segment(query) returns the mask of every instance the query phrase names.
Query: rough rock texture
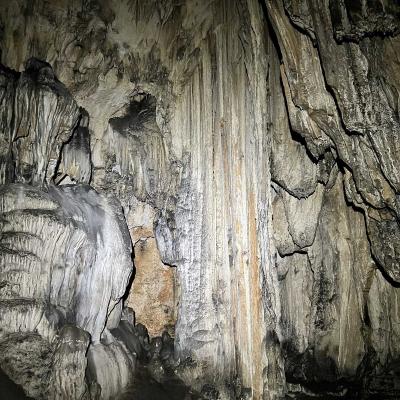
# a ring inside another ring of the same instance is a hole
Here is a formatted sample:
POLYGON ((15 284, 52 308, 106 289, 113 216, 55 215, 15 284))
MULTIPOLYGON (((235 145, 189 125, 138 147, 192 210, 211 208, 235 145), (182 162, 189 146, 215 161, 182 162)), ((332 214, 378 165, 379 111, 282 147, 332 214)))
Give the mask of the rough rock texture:
MULTIPOLYGON (((398 352, 386 342, 386 351, 379 347, 377 338, 382 335, 382 329, 397 318, 392 314, 382 317, 381 308, 388 296, 377 292, 377 286, 382 283, 393 302, 397 294, 399 259, 397 252, 399 227, 396 178, 400 164, 398 153, 399 114, 398 103, 400 84, 398 70, 398 15, 400 8, 393 2, 334 2, 301 1, 266 1, 269 19, 273 28, 281 64, 276 63, 272 85, 282 87, 286 105, 285 111, 279 88, 270 90, 278 94, 273 132, 273 159, 290 160, 285 168, 277 161, 271 166, 274 183, 274 230, 281 290, 281 340, 285 361, 285 369, 289 391, 326 390, 360 397, 379 392, 384 397, 398 395, 398 352), (295 171, 304 171, 293 183, 295 171), (382 356, 390 349, 390 357, 382 356), (377 322, 377 313, 383 318, 377 322)), ((390 326, 385 337, 395 335, 396 328, 390 326)))
POLYGON ((49 397, 53 399, 90 399, 89 390, 85 381, 85 373, 87 365, 86 353, 90 340, 88 333, 76 327, 65 325, 62 329, 57 343, 52 365, 51 378, 50 384, 49 397))
MULTIPOLYGON (((120 300, 124 294, 132 269, 130 259, 130 244, 127 230, 121 223, 122 216, 118 212, 117 206, 109 203, 92 189, 84 186, 65 186, 60 188, 50 187, 47 191, 21 184, 4 186, 1 193, 2 231, 1 241, 2 247, 3 278, 1 290, 3 301, 31 301, 33 306, 39 309, 42 302, 48 302, 60 310, 61 317, 71 321, 90 333, 94 342, 98 342, 107 322, 113 327, 114 321, 109 317, 114 313, 120 313, 120 300)), ((26 327, 37 324, 29 319, 35 314, 30 314, 23 323, 26 327)), ((6 329, 12 329, 9 324, 6 329)))
MULTIPOLYGON (((91 334, 88 355, 90 381, 79 381, 75 395, 114 397, 129 383, 137 358, 146 353, 133 325, 121 320, 122 296, 126 293, 138 319, 157 335, 176 318, 174 359, 181 378, 203 393, 204 398, 276 399, 299 393, 361 397, 375 395, 399 397, 398 294, 400 279, 399 175, 400 8, 396 1, 269 0, 159 1, 115 0, 32 2, 17 0, 0 6, 2 64, 0 75, 1 128, 0 169, 5 223, 11 227, 2 234, 1 272, 7 283, 0 285, 2 354, 9 354, 6 372, 34 396, 40 397, 45 392, 54 353, 56 366, 69 365, 56 351, 63 343, 59 328, 67 322, 91 334), (45 353, 46 362, 28 369, 19 357, 28 347, 33 361, 45 353), (130 294, 126 292, 132 267, 130 239, 135 246, 137 277, 130 294), (176 282, 179 289, 177 310, 173 293, 176 282), (160 309, 167 304, 170 309, 164 316, 160 309), (111 196, 118 198, 123 212, 111 196), (150 311, 156 305, 159 314, 150 311)), ((84 369, 80 347, 71 362, 84 369)), ((154 339, 154 352, 161 355, 162 339, 154 339)), ((54 370, 53 379, 60 382, 57 394, 67 387, 54 370)))
POLYGON ((149 237, 137 240, 134 249, 135 276, 130 291, 127 301, 127 305, 135 309, 135 322, 145 325, 149 332, 150 336, 161 336, 164 331, 168 331, 173 334, 176 321, 176 315, 178 295, 174 268, 162 264, 154 237, 149 237))
POLYGON ((115 339, 112 335, 109 335, 108 342, 93 345, 89 348, 87 356, 88 360, 89 372, 90 379, 96 383, 95 390, 92 389, 91 397, 98 398, 97 390, 97 385, 101 387, 100 398, 105 399, 113 399, 118 397, 122 392, 131 383, 133 375, 135 369, 136 359, 134 354, 128 351, 127 347, 120 341, 115 339))
POLYGON ((130 242, 126 226, 122 225, 123 218, 117 206, 86 186, 66 186, 41 189, 23 184, 3 185, 1 192, 1 321, 1 332, 2 346, 8 346, 2 353, 2 368, 23 387, 32 397, 46 397, 47 380, 34 378, 32 384, 37 385, 41 380, 44 388, 35 390, 25 383, 30 380, 21 378, 20 363, 27 362, 16 355, 33 340, 40 343, 39 350, 32 345, 30 351, 41 351, 47 354, 28 357, 33 363, 39 357, 38 371, 31 363, 27 373, 33 368, 35 373, 52 364, 52 374, 57 374, 58 369, 62 370, 62 375, 53 377, 54 385, 50 385, 56 398, 80 398, 78 380, 76 392, 70 387, 79 375, 75 367, 71 367, 76 376, 66 377, 69 363, 83 363, 80 379, 84 379, 86 364, 85 355, 90 335, 92 344, 99 342, 106 327, 110 329, 117 326, 121 315, 121 299, 124 294, 132 270, 130 254, 130 242), (65 323, 74 324, 86 331, 79 335, 62 329, 59 340, 57 332, 65 323), (82 359, 67 361, 66 356, 74 357, 68 343, 75 341, 82 359), (52 359, 53 346, 56 358, 52 359))
MULTIPOLYGON (((68 173, 72 181, 90 181, 90 151, 88 140, 81 139, 87 134, 87 115, 81 115, 75 102, 65 87, 58 81, 49 65, 32 58, 21 75, 2 68, 3 89, 2 132, 6 151, 2 157, 3 184, 0 188, 0 262, 1 268, 0 293, 1 325, 0 332, 2 369, 31 396, 37 398, 81 399, 90 397, 85 377, 88 345, 92 353, 101 355, 105 335, 111 346, 116 341, 108 331, 118 326, 121 317, 122 300, 132 272, 131 243, 121 206, 117 200, 99 194, 91 187, 83 184, 54 186, 51 179, 58 176, 58 166, 63 165, 62 175, 68 173), (79 157, 86 158, 85 162, 79 162, 79 157)), ((108 383, 98 379, 96 384, 103 385, 101 398, 110 398, 108 383)), ((124 354, 116 356, 115 360, 130 356, 126 349, 124 354)), ((119 385, 119 390, 128 384, 124 382, 119 385)), ((129 369, 133 371, 133 360, 129 369)))
POLYGON ((68 140, 78 119, 78 107, 65 87, 57 79, 49 64, 35 59, 31 59, 26 63, 25 72, 18 74, 2 66, 0 70, 1 88, 1 129, 2 133, 1 148, 0 175, 2 184, 17 181, 29 183, 41 183, 52 178, 62 144, 68 140))
MULTIPOLYGON (((394 66, 399 62, 396 56, 400 42, 397 36, 384 40, 379 36, 375 37, 376 29, 374 17, 378 20, 384 10, 364 10, 359 1, 360 14, 367 13, 372 21, 364 21, 363 28, 365 34, 359 34, 356 41, 340 43, 336 41, 337 14, 330 15, 329 2, 318 3, 311 1, 288 2, 287 10, 296 10, 296 20, 302 18, 302 13, 310 15, 313 35, 299 32, 285 13, 284 5, 276 1, 267 4, 282 54, 282 79, 287 99, 289 117, 292 129, 302 136, 314 157, 320 158, 329 147, 333 148, 343 168, 349 172, 346 191, 348 198, 356 207, 364 209, 373 255, 388 275, 394 280, 399 280, 398 270, 397 239, 399 229, 396 221, 398 210, 396 193, 398 189, 397 179, 399 162, 397 133, 399 129, 398 100, 399 75, 394 66)), ((393 5, 393 11, 387 6, 385 13, 394 18, 399 10, 398 6, 393 5)), ((354 6, 340 9, 358 15, 354 6)), ((390 24, 386 27, 385 34, 392 34, 390 24)), ((347 36, 340 35, 343 41, 347 36)), ((351 25, 355 30, 357 25, 351 25)))

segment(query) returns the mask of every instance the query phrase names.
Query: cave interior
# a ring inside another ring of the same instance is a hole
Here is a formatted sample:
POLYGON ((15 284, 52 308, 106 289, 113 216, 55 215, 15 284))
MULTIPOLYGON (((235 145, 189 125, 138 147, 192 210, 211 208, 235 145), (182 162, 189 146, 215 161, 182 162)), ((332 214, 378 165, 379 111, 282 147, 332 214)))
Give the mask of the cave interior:
POLYGON ((400 2, 393 0, 0 0, 0 400, 179 400, 400 399, 400 2))

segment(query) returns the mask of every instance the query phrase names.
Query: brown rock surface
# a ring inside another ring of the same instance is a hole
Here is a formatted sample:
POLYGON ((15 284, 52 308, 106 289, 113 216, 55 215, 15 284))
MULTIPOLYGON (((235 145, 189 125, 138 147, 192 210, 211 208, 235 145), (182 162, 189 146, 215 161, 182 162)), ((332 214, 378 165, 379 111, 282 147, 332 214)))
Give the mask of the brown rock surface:
MULTIPOLYGON (((160 336, 166 329, 172 336, 174 333, 176 318, 178 296, 175 269, 162 263, 154 237, 147 237, 138 240, 134 246, 134 253, 135 273, 134 280, 130 289, 127 304, 127 305, 135 310, 135 322, 145 325, 148 330, 150 336, 160 336)), ((142 233, 146 234, 146 230, 142 233)))

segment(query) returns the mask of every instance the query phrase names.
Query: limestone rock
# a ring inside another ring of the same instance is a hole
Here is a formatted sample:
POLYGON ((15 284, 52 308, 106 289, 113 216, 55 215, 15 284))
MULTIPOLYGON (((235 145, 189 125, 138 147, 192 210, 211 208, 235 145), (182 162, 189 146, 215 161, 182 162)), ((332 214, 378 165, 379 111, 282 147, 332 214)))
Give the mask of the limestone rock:
POLYGON ((2 338, 0 345, 2 370, 16 383, 21 386, 26 394, 33 399, 44 399, 48 398, 48 385, 51 374, 53 348, 49 342, 39 334, 32 332, 26 333, 22 332, 18 332, 2 338))
POLYGON ((73 186, 51 187, 46 191, 29 186, 19 184, 2 187, 2 236, 3 248, 2 257, 4 264, 10 271, 4 278, 2 288, 4 298, 16 299, 20 298, 45 301, 50 298, 50 303, 62 310, 64 318, 69 319, 90 333, 94 342, 99 340, 108 317, 120 301, 123 295, 132 270, 130 259, 130 241, 123 217, 117 203, 108 200, 86 186, 73 186), (120 270, 119 274, 113 274, 113 263, 120 270), (15 286, 22 287, 22 291, 11 290, 15 286), (38 201, 36 208, 30 199, 38 201), (43 245, 37 247, 37 240, 43 245), (119 260, 115 261, 118 254, 119 260))
POLYGON ((351 171, 357 189, 367 207, 379 209, 386 208, 387 222, 370 221, 368 231, 374 254, 380 264, 394 280, 398 280, 398 262, 389 257, 385 259, 378 244, 382 235, 386 237, 382 242, 396 244, 399 230, 395 215, 399 212, 396 198, 398 169, 399 165, 397 132, 399 124, 399 115, 393 99, 398 97, 399 75, 393 68, 393 58, 389 56, 398 48, 398 36, 384 41, 376 36, 383 28, 379 21, 386 17, 386 30, 397 32, 395 17, 399 10, 395 5, 380 9, 368 6, 362 6, 360 1, 353 7, 334 5, 326 0, 321 4, 311 1, 285 2, 288 11, 301 16, 308 15, 308 26, 314 27, 305 32, 298 31, 285 14, 283 3, 279 1, 268 2, 268 10, 276 33, 283 58, 283 68, 282 79, 288 104, 289 117, 296 131, 304 137, 308 147, 315 157, 320 141, 311 127, 316 126, 329 136, 339 158, 351 171), (344 43, 337 44, 332 24, 336 27, 336 34, 344 43), (357 15, 356 19, 348 23, 347 15, 357 15), (347 42, 355 37, 360 43, 347 42), (388 222, 391 226, 388 231, 384 227, 388 222), (339 22, 344 24, 342 29, 337 27, 339 22), (311 62, 316 64, 311 67, 307 66, 311 62), (311 44, 314 39, 316 47, 311 44), (363 39, 367 35, 372 37, 363 39))
POLYGON ((57 184, 74 183, 72 182, 90 183, 92 172, 90 140, 90 133, 88 127, 89 122, 88 117, 82 109, 79 124, 75 129, 72 136, 68 142, 63 145, 60 162, 56 171, 57 176, 55 178, 57 184))
MULTIPOLYGON (((4 185, 1 189, 1 213, 2 218, 1 243, 2 247, 1 258, 1 338, 8 346, 2 354, 12 360, 12 355, 20 345, 18 335, 36 335, 40 345, 48 348, 44 365, 53 365, 53 373, 65 373, 69 362, 84 363, 81 369, 82 376, 77 373, 69 378, 75 383, 70 387, 71 383, 66 376, 55 375, 54 380, 54 396, 58 398, 79 398, 84 391, 80 383, 84 379, 86 345, 79 350, 80 343, 76 343, 81 359, 68 361, 65 349, 69 340, 74 340, 75 334, 63 329, 54 362, 51 357, 53 344, 58 331, 65 323, 75 324, 90 333, 92 342, 98 342, 106 325, 110 328, 119 323, 120 303, 132 271, 130 256, 131 249, 129 235, 118 204, 104 198, 88 187, 82 186, 66 186, 40 189, 24 184, 4 185)), ((46 391, 32 388, 29 379, 25 381, 18 377, 20 366, 12 363, 5 368, 5 372, 22 384, 25 390, 34 397, 45 397, 46 391)), ((45 388, 48 382, 41 376, 35 384, 42 380, 45 388)), ((88 342, 88 333, 83 332, 83 341, 88 342)), ((39 356, 31 355, 32 361, 39 356)))
POLYGON ((41 183, 50 181, 54 174, 61 147, 70 137, 79 116, 79 111, 75 102, 63 84, 56 78, 50 65, 44 62, 32 58, 27 61, 25 70, 21 75, 1 67, 0 71, 2 83, 1 88, 2 109, 1 124, 2 137, 1 172, 1 184, 17 181, 29 183, 41 183))
POLYGON ((151 237, 146 239, 137 241, 134 247, 135 276, 132 285, 127 303, 129 306, 135 309, 135 322, 145 325, 149 332, 150 336, 160 336, 165 330, 169 330, 173 334, 176 321, 176 315, 178 295, 174 268, 163 264, 159 256, 155 238, 151 237))
POLYGON ((81 400, 90 398, 89 390, 85 381, 85 372, 87 365, 86 352, 91 339, 88 333, 73 326, 66 325, 62 328, 55 351, 52 367, 50 382, 49 397, 53 399, 66 399, 81 400))
POLYGON ((88 356, 88 365, 90 378, 100 386, 100 398, 105 400, 114 399, 124 391, 132 381, 135 368, 135 358, 128 350, 123 343, 115 339, 108 343, 99 343, 89 347, 88 356))
POLYGON ((78 384, 68 396, 118 397, 122 388, 127 388, 137 361, 152 358, 160 383, 168 366, 206 397, 276 399, 291 395, 367 397, 372 394, 399 397, 398 315, 400 182, 399 111, 400 76, 397 57, 400 52, 399 7, 394 1, 271 0, 155 1, 15 1, 0 5, 1 63, 0 78, 0 178, 1 186, 0 322, 1 360, 8 374, 36 398, 47 396, 49 376, 60 385, 53 390, 66 397, 67 383, 59 377, 62 365, 79 367, 70 377, 78 384), (140 321, 158 322, 148 328, 157 335, 166 324, 174 324, 175 342, 157 337, 148 343, 142 325, 133 326, 133 314, 126 311, 121 322, 124 294, 140 321), (63 342, 66 324, 91 335, 87 358, 92 380, 83 381, 83 344, 63 342), (138 275, 129 294, 132 242, 135 246, 138 275), (148 310, 167 305, 172 309, 165 318, 148 310), (176 281, 179 288, 177 310, 170 296, 176 281), (57 351, 71 346, 76 350, 70 358, 57 351), (25 352, 31 360, 34 376, 22 357, 25 352))

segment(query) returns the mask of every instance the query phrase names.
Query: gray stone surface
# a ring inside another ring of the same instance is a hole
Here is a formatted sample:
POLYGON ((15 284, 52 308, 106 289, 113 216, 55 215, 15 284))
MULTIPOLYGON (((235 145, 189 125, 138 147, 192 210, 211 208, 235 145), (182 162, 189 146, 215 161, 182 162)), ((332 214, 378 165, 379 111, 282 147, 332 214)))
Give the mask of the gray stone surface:
POLYGON ((90 399, 90 392, 85 380, 85 375, 87 364, 86 354, 90 341, 90 335, 86 332, 74 326, 65 325, 60 332, 54 355, 52 362, 52 367, 49 388, 49 398, 56 399, 90 399))

